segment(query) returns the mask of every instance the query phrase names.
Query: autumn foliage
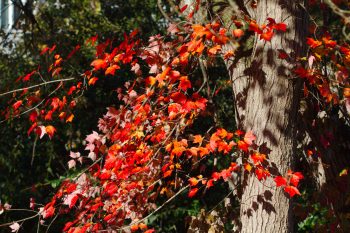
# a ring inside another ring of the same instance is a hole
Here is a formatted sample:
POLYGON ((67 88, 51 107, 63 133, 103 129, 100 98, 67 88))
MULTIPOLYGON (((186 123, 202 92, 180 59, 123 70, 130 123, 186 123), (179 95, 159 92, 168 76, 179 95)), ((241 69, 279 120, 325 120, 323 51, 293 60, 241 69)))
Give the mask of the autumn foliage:
MULTIPOLYGON (((98 129, 85 137, 85 151, 70 151, 68 166, 71 170, 78 166, 82 167, 81 172, 71 179, 67 179, 62 183, 50 202, 43 207, 32 206, 44 221, 57 215, 72 213, 74 217, 64 225, 63 231, 71 233, 96 232, 103 230, 139 230, 149 233, 154 231, 145 225, 148 214, 159 209, 155 202, 161 195, 171 198, 188 188, 188 197, 193 198, 211 188, 218 182, 231 179, 233 173, 241 174, 248 173, 254 174, 258 180, 274 179, 276 188, 281 188, 290 197, 301 194, 298 188, 304 177, 302 173, 290 170, 285 174, 281 174, 271 166, 268 155, 263 153, 255 142, 256 138, 253 131, 245 132, 238 130, 231 132, 223 128, 210 128, 206 133, 193 135, 190 129, 201 116, 208 114, 208 100, 192 74, 194 70, 199 69, 201 61, 205 60, 209 63, 215 63, 217 58, 235 59, 235 50, 228 51, 223 48, 230 42, 238 49, 243 35, 255 36, 269 44, 275 33, 283 33, 288 29, 288 25, 270 18, 266 18, 266 24, 259 25, 251 18, 234 19, 234 29, 228 29, 218 21, 203 25, 188 23, 179 25, 171 24, 168 29, 168 34, 163 36, 158 35, 151 37, 147 42, 139 40, 137 30, 124 37, 123 41, 117 45, 111 40, 99 41, 97 36, 87 39, 84 45, 78 45, 66 56, 55 53, 55 45, 45 47, 39 54, 53 60, 47 71, 40 67, 19 78, 15 81, 24 85, 32 79, 41 77, 46 72, 55 87, 49 95, 42 95, 40 86, 33 88, 25 88, 12 92, 13 97, 1 113, 5 120, 26 114, 31 125, 27 132, 28 136, 34 134, 41 139, 46 135, 53 141, 60 124, 74 124, 75 119, 74 110, 77 104, 76 99, 87 89, 95 85, 102 79, 118 79, 125 72, 132 72, 134 78, 115 90, 116 106, 110 106, 105 114, 97 123, 98 129), (65 82, 64 77, 65 68, 83 46, 95 47, 97 56, 79 78, 65 82), (230 160, 229 166, 220 170, 207 163, 212 158, 230 160)), ((304 66, 295 67, 296 78, 304 79, 304 94, 309 96, 309 89, 315 88, 326 104, 344 105, 346 110, 350 111, 350 87, 348 81, 348 67, 350 60, 350 47, 346 44, 339 43, 326 34, 319 38, 308 38, 307 43, 310 48, 310 53, 308 57, 297 59, 306 61, 304 66), (335 71, 333 76, 325 75, 320 69, 321 59, 328 56, 335 71)), ((290 60, 290 55, 281 50, 279 59, 290 60)), ((185 5, 180 11, 187 10, 185 5)))

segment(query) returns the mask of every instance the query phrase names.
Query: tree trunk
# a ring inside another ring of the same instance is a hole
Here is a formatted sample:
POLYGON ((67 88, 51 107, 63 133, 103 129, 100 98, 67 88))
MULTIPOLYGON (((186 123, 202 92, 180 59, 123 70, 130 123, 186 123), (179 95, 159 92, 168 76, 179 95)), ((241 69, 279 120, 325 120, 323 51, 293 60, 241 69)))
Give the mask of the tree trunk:
MULTIPOLYGON (((269 151, 268 156, 272 164, 281 175, 285 175, 288 169, 292 169, 296 145, 295 140, 296 130, 295 126, 299 101, 300 84, 293 77, 293 69, 296 65, 291 61, 282 60, 278 58, 279 50, 285 51, 293 59, 303 56, 305 51, 306 28, 305 17, 300 6, 301 1, 265 0, 259 0, 255 14, 260 25, 265 23, 268 16, 279 22, 287 23, 287 32, 279 33, 277 31, 270 43, 256 37, 251 60, 251 65, 242 72, 241 67, 238 63, 238 69, 232 69, 228 63, 234 85, 235 99, 241 99, 240 92, 244 89, 244 108, 237 108, 239 119, 245 130, 253 130, 257 137, 256 145, 263 145, 260 149, 264 147, 263 153, 269 151), (244 77, 238 79, 236 75, 244 77)), ((258 181, 253 174, 245 174, 242 186, 241 207, 240 216, 242 233, 250 233, 293 232, 293 225, 292 202, 284 193, 283 189, 275 187, 273 179, 269 179, 265 182, 258 181)))

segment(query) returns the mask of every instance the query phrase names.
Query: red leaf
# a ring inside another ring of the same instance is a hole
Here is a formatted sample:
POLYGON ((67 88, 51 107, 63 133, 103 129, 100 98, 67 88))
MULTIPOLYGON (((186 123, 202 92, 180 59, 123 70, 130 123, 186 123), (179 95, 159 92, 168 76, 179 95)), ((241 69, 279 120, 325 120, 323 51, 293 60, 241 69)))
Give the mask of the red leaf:
POLYGON ((194 195, 198 192, 198 188, 193 188, 189 191, 188 196, 189 198, 190 196, 190 198, 194 196, 196 196, 194 195))
POLYGON ((54 215, 55 209, 53 206, 51 206, 49 207, 43 211, 43 218, 45 219, 53 216, 54 215))
POLYGON ((238 148, 246 152, 248 152, 248 149, 249 145, 243 141, 239 140, 241 141, 238 141, 238 148))
POLYGON ((183 91, 185 92, 188 88, 191 88, 191 82, 189 81, 187 76, 182 76, 180 79, 179 88, 183 91))
POLYGON ((183 6, 180 10, 181 14, 182 13, 187 9, 188 5, 189 4, 187 4, 183 6))
POLYGON ((270 177, 270 173, 269 171, 265 169, 260 166, 261 167, 257 167, 255 170, 255 173, 258 179, 259 180, 266 179, 269 175, 270 177))
POLYGON ((283 59, 287 59, 289 57, 287 53, 283 51, 279 51, 279 53, 278 58, 283 59))
POLYGON ((284 191, 290 195, 290 197, 292 197, 296 195, 301 195, 299 191, 296 187, 292 186, 286 186, 284 189, 284 191))
POLYGON ((74 196, 71 200, 70 205, 69 203, 69 208, 72 208, 76 203, 79 197, 77 196, 79 195, 74 195, 74 196))
POLYGON ((13 109, 16 110, 21 106, 23 101, 21 100, 18 101, 13 104, 13 109))
POLYGON ((285 32, 287 28, 287 25, 284 23, 280 23, 276 24, 272 27, 275 29, 279 31, 281 31, 285 32))
POLYGON ((304 179, 304 177, 301 172, 297 172, 293 173, 292 171, 288 171, 288 175, 291 176, 290 181, 291 184, 295 186, 298 186, 299 181, 302 179, 304 179))
POLYGON ((323 42, 316 40, 315 40, 312 38, 307 38, 307 43, 311 48, 315 48, 323 44, 321 43, 323 42))
POLYGON ((276 184, 277 187, 282 186, 286 186, 287 182, 286 178, 285 178, 281 176, 277 176, 274 180, 276 184))

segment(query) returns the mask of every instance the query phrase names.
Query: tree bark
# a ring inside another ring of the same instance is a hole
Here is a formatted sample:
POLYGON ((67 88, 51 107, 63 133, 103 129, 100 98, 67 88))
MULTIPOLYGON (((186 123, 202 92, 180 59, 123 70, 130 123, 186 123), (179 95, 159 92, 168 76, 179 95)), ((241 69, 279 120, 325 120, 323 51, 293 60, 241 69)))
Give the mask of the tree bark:
MULTIPOLYGON (((305 55, 306 25, 305 15, 299 5, 302 1, 264 0, 259 0, 255 13, 257 22, 261 25, 265 23, 268 16, 279 22, 287 23, 287 32, 276 33, 270 43, 256 37, 251 59, 251 65, 242 71, 242 65, 238 64, 236 69, 229 67, 233 64, 227 64, 231 72, 236 100, 245 96, 244 101, 237 110, 240 123, 246 131, 253 130, 257 137, 256 145, 264 145, 260 147, 263 153, 267 153, 276 173, 283 175, 292 168, 296 147, 296 121, 299 102, 300 83, 293 78, 293 69, 295 65, 291 60, 305 55), (290 61, 283 60, 278 58, 279 50, 283 50, 292 57, 290 61)), ((242 233, 250 233, 293 232, 293 225, 292 202, 285 194, 282 188, 275 188, 274 182, 271 178, 264 182, 259 181, 253 174, 245 174, 242 185, 241 207, 240 216, 242 233)))

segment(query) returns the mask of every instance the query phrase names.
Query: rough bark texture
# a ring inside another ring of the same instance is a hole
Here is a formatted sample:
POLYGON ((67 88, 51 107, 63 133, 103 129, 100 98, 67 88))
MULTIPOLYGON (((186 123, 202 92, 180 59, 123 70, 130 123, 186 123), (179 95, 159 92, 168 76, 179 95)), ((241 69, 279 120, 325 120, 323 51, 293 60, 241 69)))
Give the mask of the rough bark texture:
MULTIPOLYGON (((237 63, 235 68, 229 67, 233 82, 236 101, 240 104, 237 109, 239 122, 247 130, 253 130, 257 137, 257 145, 264 145, 261 149, 264 153, 268 152, 269 159, 280 173, 284 175, 293 165, 293 156, 295 152, 295 127, 299 98, 300 87, 293 77, 292 71, 294 66, 292 62, 278 59, 278 50, 283 50, 295 58, 304 54, 305 32, 306 27, 302 9, 299 5, 300 1, 266 0, 259 0, 256 11, 257 23, 264 24, 269 16, 279 22, 285 22, 288 26, 288 31, 284 33, 276 33, 271 42, 256 39, 253 49, 250 66, 242 70, 243 65, 237 63)), ((243 180, 242 189, 240 218, 241 222, 241 228, 240 232, 249 233, 293 232, 292 202, 280 188, 276 189, 273 181, 260 182, 252 175, 246 174, 243 180)))

